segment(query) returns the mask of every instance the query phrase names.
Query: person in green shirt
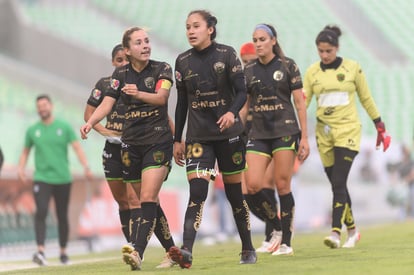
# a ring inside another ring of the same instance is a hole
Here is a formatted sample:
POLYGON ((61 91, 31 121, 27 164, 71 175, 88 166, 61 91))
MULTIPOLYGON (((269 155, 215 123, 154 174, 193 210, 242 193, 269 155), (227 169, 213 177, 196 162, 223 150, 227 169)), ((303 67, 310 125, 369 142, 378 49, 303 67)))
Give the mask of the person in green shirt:
POLYGON ((37 111, 39 115, 40 120, 28 128, 25 135, 24 147, 19 161, 18 174, 19 178, 23 183, 27 182, 25 168, 31 148, 35 149, 34 161, 35 167, 33 178, 33 193, 36 206, 35 219, 35 232, 38 251, 33 255, 33 262, 42 265, 48 265, 45 256, 46 220, 50 198, 53 197, 56 209, 56 213, 58 222, 58 227, 60 251, 60 260, 62 264, 68 264, 69 259, 67 255, 66 250, 69 234, 68 210, 72 178, 69 168, 68 153, 68 145, 71 145, 80 162, 84 168, 85 176, 90 180, 92 177, 85 154, 78 139, 71 125, 63 120, 54 118, 53 113, 53 105, 48 95, 39 95, 36 100, 37 111))

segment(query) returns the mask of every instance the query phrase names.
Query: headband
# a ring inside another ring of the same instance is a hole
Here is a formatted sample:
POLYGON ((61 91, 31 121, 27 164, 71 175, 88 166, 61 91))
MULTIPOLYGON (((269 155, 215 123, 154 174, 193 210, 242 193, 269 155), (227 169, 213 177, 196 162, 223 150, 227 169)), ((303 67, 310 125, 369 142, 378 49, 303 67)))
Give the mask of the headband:
POLYGON ((259 24, 255 27, 255 31, 260 29, 265 31, 267 33, 272 37, 276 37, 275 36, 270 28, 271 27, 266 26, 268 25, 263 24, 259 24))

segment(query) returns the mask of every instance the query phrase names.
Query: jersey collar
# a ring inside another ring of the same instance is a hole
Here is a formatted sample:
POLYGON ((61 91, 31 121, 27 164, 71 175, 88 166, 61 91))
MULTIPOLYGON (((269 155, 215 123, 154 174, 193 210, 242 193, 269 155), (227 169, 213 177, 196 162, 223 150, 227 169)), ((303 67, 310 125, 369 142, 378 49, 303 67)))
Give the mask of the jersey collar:
POLYGON ((327 64, 322 64, 324 63, 320 62, 320 68, 324 71, 328 69, 335 69, 335 70, 340 66, 342 62, 342 58, 340 57, 336 57, 335 61, 331 62, 333 63, 327 64))

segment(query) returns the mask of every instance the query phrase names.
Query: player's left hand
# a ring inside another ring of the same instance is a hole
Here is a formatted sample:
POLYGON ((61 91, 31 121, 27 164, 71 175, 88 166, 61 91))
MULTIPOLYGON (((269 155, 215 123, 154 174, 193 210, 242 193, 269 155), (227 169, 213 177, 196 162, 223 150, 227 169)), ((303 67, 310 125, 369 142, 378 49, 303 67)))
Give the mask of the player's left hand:
POLYGON ((388 148, 390 145, 391 141, 391 137, 386 131, 385 124, 381 121, 377 122, 376 121, 375 125, 377 132, 376 148, 377 150, 380 148, 381 142, 383 145, 383 151, 385 152, 388 148))
POLYGON ((308 142, 306 138, 301 138, 299 145, 297 156, 300 163, 303 163, 307 158, 309 156, 310 150, 308 142))

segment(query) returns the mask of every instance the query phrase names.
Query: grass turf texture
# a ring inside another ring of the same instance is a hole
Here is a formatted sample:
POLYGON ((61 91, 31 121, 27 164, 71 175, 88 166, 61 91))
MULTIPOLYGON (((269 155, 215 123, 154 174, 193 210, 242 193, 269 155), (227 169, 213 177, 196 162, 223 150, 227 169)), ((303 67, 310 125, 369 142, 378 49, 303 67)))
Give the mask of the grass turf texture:
MULTIPOLYGON (((293 241, 294 256, 273 256, 269 254, 258 254, 258 263, 253 265, 239 265, 240 244, 232 242, 210 246, 203 246, 199 243, 195 244, 193 266, 188 270, 184 270, 177 266, 169 269, 155 269, 163 258, 164 252, 162 248, 149 247, 145 254, 145 260, 140 271, 134 271, 144 274, 190 274, 224 274, 228 275, 253 274, 316 274, 320 275, 327 274, 331 275, 348 274, 414 274, 414 221, 410 221, 396 224, 360 227, 361 240, 354 249, 331 249, 323 246, 323 239, 328 232, 308 233, 297 233, 293 241)), ((72 264, 67 266, 60 266, 57 258, 48 259, 50 266, 6 271, 7 274, 104 274, 131 274, 130 268, 122 262, 120 250, 110 252, 82 255, 75 255, 71 257, 72 264)), ((257 248, 262 240, 263 236, 253 236, 254 243, 257 248)), ((5 265, 27 264, 27 262, 6 262, 5 265)), ((342 241, 346 238, 345 234, 342 241)))

